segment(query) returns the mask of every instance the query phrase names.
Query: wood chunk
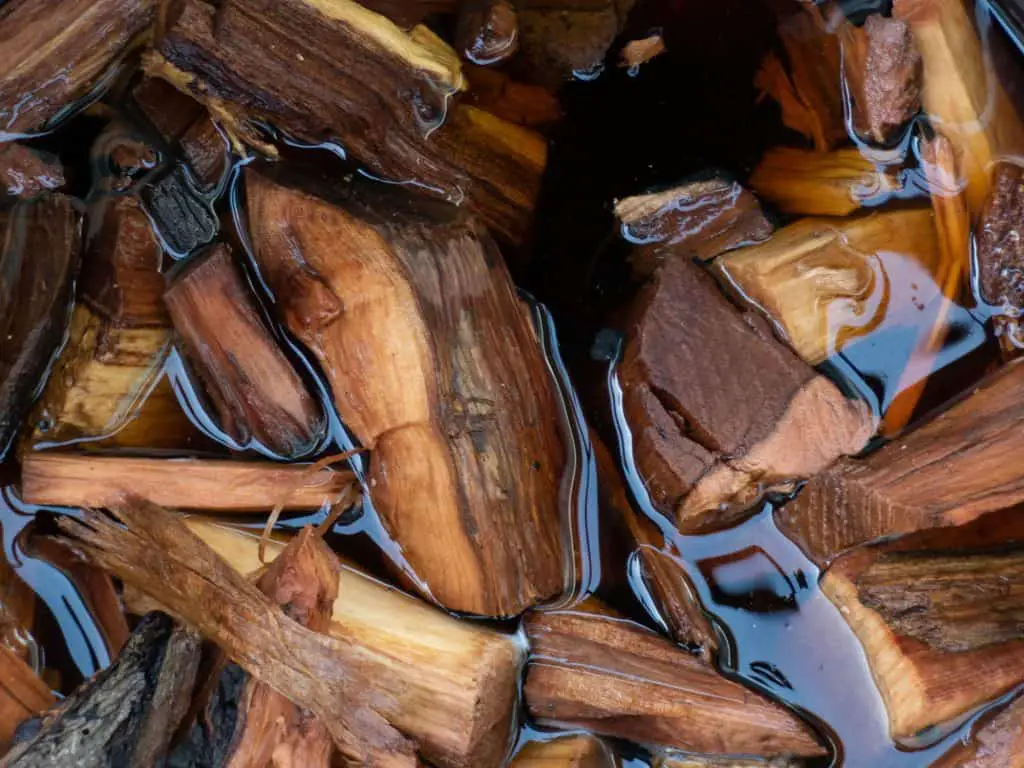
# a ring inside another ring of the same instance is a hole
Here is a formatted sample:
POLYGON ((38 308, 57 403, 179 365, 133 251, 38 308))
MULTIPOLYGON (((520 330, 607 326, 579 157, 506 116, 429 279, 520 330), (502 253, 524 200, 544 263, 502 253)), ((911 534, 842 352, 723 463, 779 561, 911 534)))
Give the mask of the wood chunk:
POLYGON ((52 706, 54 702, 54 696, 48 687, 25 662, 22 658, 5 645, 0 644, 0 756, 10 749, 15 730, 20 724, 52 706))
POLYGON ((0 646, 4 646, 26 661, 31 660, 38 649, 32 635, 35 625, 36 596, 34 591, 19 576, 5 555, 0 551, 0 646))
POLYGON ((93 178, 89 197, 93 204, 90 208, 90 216, 101 216, 119 201, 122 193, 128 193, 151 171, 156 168, 162 158, 148 136, 140 132, 136 126, 115 116, 98 135, 90 148, 90 162, 93 178))
POLYGON ((62 0, 41 4, 28 0, 8 0, 0 10, 0 47, 4 52, 0 67, 0 132, 27 133, 50 128, 66 115, 75 102, 87 96, 104 78, 106 72, 144 42, 155 19, 155 3, 151 0, 62 0))
POLYGON ((665 52, 666 48, 663 37, 658 33, 644 38, 633 40, 626 44, 621 51, 619 66, 628 68, 632 74, 638 71, 639 67, 665 52))
POLYGON ((743 757, 709 757, 697 755, 683 755, 671 751, 667 751, 655 757, 652 768, 801 768, 807 762, 784 757, 766 760, 743 757))
POLYGON ((556 94, 541 86, 517 82, 499 70, 465 64, 464 71, 471 88, 464 100, 497 117, 519 125, 538 128, 549 126, 559 121, 564 114, 556 94))
POLYGON ((1024 641, 1019 630, 1024 622, 1024 550, 888 551, 885 546, 853 554, 836 562, 822 578, 821 590, 838 608, 864 647, 868 662, 888 710, 890 731, 894 739, 907 738, 930 726, 940 724, 1002 694, 1024 680, 1024 641))
POLYGON ((220 426, 238 445, 247 446, 254 442, 285 458, 293 458, 309 453, 319 442, 326 428, 325 417, 303 381, 278 346, 264 322, 250 289, 234 264, 227 246, 217 245, 191 259, 183 272, 176 276, 164 294, 164 299, 185 352, 219 418, 220 426))
POLYGON ((652 245, 634 253, 632 259, 637 274, 650 275, 668 253, 678 253, 708 261, 722 253, 740 246, 765 240, 772 232, 772 226, 765 217, 756 198, 738 183, 721 178, 713 178, 683 184, 664 191, 628 197, 617 201, 614 209, 624 237, 631 242, 652 245))
POLYGON ((622 29, 635 0, 521 0, 517 4, 520 35, 520 51, 512 65, 514 73, 526 80, 554 89, 574 77, 595 77, 603 68, 607 52, 622 29))
POLYGON ((721 526, 737 518, 758 495, 775 484, 814 475, 842 455, 859 452, 875 428, 866 405, 847 400, 833 384, 801 362, 752 317, 735 310, 699 266, 681 259, 667 260, 637 298, 620 370, 625 414, 636 435, 634 454, 638 469, 648 483, 655 481, 651 498, 664 509, 674 509, 676 524, 685 532, 721 526), (700 460, 680 462, 678 457, 689 454, 700 460))
POLYGON ((558 737, 545 741, 533 741, 524 746, 516 755, 509 768, 617 768, 619 762, 609 747, 599 739, 588 735, 558 737))
POLYGON ((170 319, 162 300, 165 284, 161 269, 163 253, 139 201, 134 197, 120 196, 110 200, 102 209, 98 231, 89 240, 85 254, 80 296, 89 307, 116 328, 168 327, 170 319))
POLYGON ((1016 356, 1024 346, 1024 335, 1019 318, 1024 311, 1024 197, 1024 172, 1019 165, 1006 162, 995 165, 990 193, 981 216, 976 234, 978 277, 982 299, 996 310, 996 326, 1005 357, 1016 356))
POLYGON ((455 34, 455 45, 460 55, 468 61, 480 66, 490 66, 507 60, 517 52, 519 43, 518 21, 515 7, 507 0, 465 0, 460 3, 455 34))
POLYGON ((525 626, 531 649, 524 691, 528 712, 538 723, 586 728, 597 734, 711 754, 788 755, 814 756, 826 753, 807 726, 783 708, 736 683, 723 678, 707 663, 682 651, 666 639, 631 621, 599 612, 558 610, 527 615, 525 626))
MULTIPOLYGON (((200 766, 225 766, 237 742, 237 738, 246 723, 245 715, 248 709, 243 696, 249 676, 238 664, 226 663, 219 675, 215 667, 212 671, 212 676, 199 686, 193 701, 194 712, 190 712, 191 726, 180 740, 176 740, 168 759, 168 765, 174 768, 200 766)), ((202 675, 208 672, 205 663, 202 675)))
POLYGON ((176 459, 66 453, 53 450, 26 453, 22 463, 22 497, 31 503, 76 507, 103 507, 122 493, 129 493, 172 508, 227 513, 268 511, 280 503, 284 510, 317 509, 326 501, 334 502, 354 491, 354 477, 349 471, 324 470, 310 473, 310 465, 189 458, 176 459))
POLYGON ((167 749, 175 730, 185 716, 193 689, 199 664, 200 638, 193 632, 173 625, 166 616, 150 615, 143 619, 113 664, 88 681, 44 716, 41 726, 31 738, 19 744, 0 760, 2 768, 31 768, 62 765, 127 766, 156 765, 167 749))
POLYGON ((501 239, 518 244, 525 237, 546 159, 546 145, 539 136, 467 105, 448 103, 464 85, 457 54, 424 26, 405 33, 385 18, 347 0, 332 2, 329 8, 312 0, 228 0, 217 10, 202 0, 187 0, 180 18, 147 61, 148 72, 163 77, 202 101, 235 139, 272 152, 252 121, 266 121, 295 139, 317 144, 333 139, 375 175, 395 182, 412 182, 416 191, 468 205, 501 239), (330 60, 321 52, 332 51, 330 60))
POLYGON ((718 260, 714 268, 718 277, 766 315, 781 332, 785 340, 810 366, 818 364, 854 340, 870 333, 887 322, 898 323, 921 322, 928 319, 915 310, 913 321, 900 314, 918 306, 928 306, 942 295, 933 276, 940 254, 931 212, 924 210, 899 210, 873 214, 868 217, 839 221, 824 219, 803 219, 780 230, 766 243, 731 252, 718 260), (888 294, 888 302, 878 295, 884 286, 888 294))
MULTIPOLYGON (((333 653, 335 660, 357 664, 361 681, 364 673, 373 683, 361 683, 382 702, 394 702, 387 716, 396 728, 418 742, 420 755, 432 764, 455 768, 488 768, 500 766, 509 747, 520 671, 521 649, 516 637, 500 633, 478 623, 459 621, 343 565, 329 633, 341 647, 333 653)), ((186 521, 187 526, 240 574, 253 574, 263 569, 257 536, 193 517, 186 521)), ((283 546, 272 542, 267 546, 269 558, 277 557, 283 546)), ((152 597, 163 600, 155 590, 152 597)))
POLYGON ((841 87, 841 54, 838 39, 829 27, 818 5, 801 4, 801 8, 780 24, 779 33, 789 68, 774 52, 767 55, 755 77, 754 86, 780 103, 784 125, 812 140, 816 151, 826 151, 847 138, 841 87))
POLYGON ((219 183, 228 167, 228 145, 210 118, 205 115, 192 124, 179 139, 184 158, 195 177, 199 182, 202 189, 207 190, 211 189, 219 183))
POLYGON ((72 299, 73 281, 78 268, 81 221, 69 198, 58 194, 32 201, 20 201, 6 216, 6 231, 0 254, 0 457, 5 452, 37 394, 53 357, 63 340, 72 299))
POLYGON ((364 193, 352 186, 334 204, 250 171, 246 174, 248 216, 255 256, 286 327, 314 353, 328 377, 340 415, 361 444, 370 448, 369 488, 381 520, 414 571, 426 582, 434 598, 451 610, 507 617, 559 592, 563 586, 563 544, 558 491, 565 456, 553 383, 530 324, 495 245, 472 220, 444 205, 418 214, 404 196, 378 198, 379 185, 364 193))
POLYGON ((193 252, 200 247, 209 243, 215 238, 219 229, 219 222, 210 205, 180 165, 176 165, 168 174, 142 190, 142 199, 156 229, 172 256, 181 258, 193 252))
POLYGON ((1022 768, 1024 764, 1024 699, 1019 696, 1008 705, 1000 709, 994 716, 987 718, 976 728, 969 743, 959 744, 933 763, 932 768, 1022 768))
POLYGON ((845 78, 850 90, 853 106, 853 120, 856 132, 868 140, 883 145, 891 142, 906 124, 921 108, 922 61, 910 27, 905 20, 886 17, 879 14, 870 14, 861 28, 847 25, 841 30, 845 78))
POLYGON ((783 212, 800 215, 845 216, 855 211, 867 202, 898 191, 900 183, 895 176, 877 167, 855 148, 841 148, 830 152, 810 151, 786 147, 775 147, 767 151, 749 179, 749 184, 759 196, 775 205, 783 212))
POLYGON ((24 198, 34 198, 46 192, 61 189, 65 185, 64 168, 56 155, 27 147, 17 143, 0 143, 0 185, 7 195, 24 198))
POLYGON ((1024 396, 1024 365, 1010 364, 980 384, 970 395, 931 422, 859 460, 845 459, 810 481, 795 500, 775 513, 779 526, 817 562, 822 564, 841 552, 864 543, 931 528, 961 525, 982 515, 1024 502, 1024 472, 1017 458, 1024 447, 1024 408, 1020 407, 1024 396))
POLYGON ((929 118, 953 143, 961 155, 968 202, 973 218, 980 214, 989 190, 989 176, 992 164, 1003 156, 1024 151, 1024 129, 1013 105, 992 74, 966 6, 961 0, 894 0, 893 17, 908 22, 923 61, 923 80, 922 103, 929 118))

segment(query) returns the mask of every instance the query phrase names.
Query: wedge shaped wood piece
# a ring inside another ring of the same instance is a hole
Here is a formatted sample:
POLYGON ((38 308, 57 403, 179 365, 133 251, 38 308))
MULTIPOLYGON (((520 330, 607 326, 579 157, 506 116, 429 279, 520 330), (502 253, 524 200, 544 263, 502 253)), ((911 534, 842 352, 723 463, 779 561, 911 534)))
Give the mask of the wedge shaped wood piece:
POLYGON ((1019 696, 1010 703, 982 721, 975 728, 969 743, 957 745, 933 764, 932 768, 1022 768, 1024 764, 1024 699, 1019 696))
POLYGON ((819 756, 826 753, 807 726, 784 708, 719 675, 708 663, 683 651, 668 640, 628 620, 605 613, 598 605, 594 610, 562 610, 529 614, 525 623, 531 649, 524 692, 528 712, 539 723, 587 728, 598 734, 703 753, 726 754, 819 756))
POLYGON ((960 0, 895 0, 893 7, 893 16, 908 23, 923 61, 922 103, 929 118, 956 147, 961 154, 968 202, 973 216, 979 216, 989 190, 991 165, 1002 157, 1024 151, 1024 126, 1004 90, 993 76, 965 3, 960 0))
POLYGON ((926 529, 962 525, 990 512, 1007 508, 1024 501, 1024 467, 1017 459, 1024 447, 1024 365, 1013 362, 980 384, 966 398, 925 425, 861 459, 845 459, 808 482, 796 499, 775 513, 781 528, 820 564, 846 550, 865 543, 926 529))
MULTIPOLYGON (((367 688, 377 691, 378 701, 391 706, 387 718, 398 730, 417 742, 419 753, 432 764, 449 768, 499 768, 509 750, 513 733, 513 714, 521 672, 522 648, 515 636, 504 634, 475 623, 459 621, 344 565, 339 575, 338 594, 328 632, 344 649, 338 658, 351 660, 372 679, 367 688)), ((189 529, 241 574, 255 574, 265 567, 259 556, 259 539, 251 534, 193 517, 186 520, 189 529)), ((126 598, 135 609, 153 610, 157 603, 141 604, 126 592, 126 598)), ((273 541, 267 547, 268 559, 275 558, 283 546, 273 541)))
POLYGON ((0 643, 0 754, 6 753, 10 747, 16 728, 23 722, 43 712, 53 705, 55 699, 49 688, 35 673, 22 658, 4 645, 0 643))
POLYGON ((859 452, 875 429, 866 404, 846 398, 833 383, 816 373, 773 336, 769 328, 754 315, 740 313, 721 293, 711 277, 697 264, 679 258, 667 260, 637 297, 619 373, 622 382, 624 415, 632 431, 634 458, 654 503, 667 512, 673 512, 677 527, 686 532, 722 527, 745 515, 756 498, 768 488, 815 475, 843 455, 859 452))
POLYGON ((49 127, 59 119, 75 101, 87 96, 103 79, 108 70, 145 41, 156 18, 156 2, 152 0, 57 0, 41 5, 30 0, 12 0, 0 7, 0 47, 4 52, 0 65, 0 133, 28 133, 49 127))
POLYGON ((1019 355, 1024 347, 1024 332, 1020 319, 1024 309, 1024 168, 1014 163, 998 163, 993 171, 991 189, 980 219, 976 238, 978 275, 982 299, 992 307, 996 313, 995 324, 1004 356, 1010 358, 1019 355))
POLYGON ((317 509, 326 502, 335 502, 356 497, 354 476, 348 471, 310 471, 310 465, 189 458, 151 458, 111 455, 79 454, 56 451, 27 452, 22 461, 22 493, 25 500, 34 503, 76 507, 102 507, 120 494, 129 493, 172 508, 223 513, 268 512, 278 504, 285 510, 317 509))
POLYGON ((611 749, 600 739, 587 735, 554 738, 550 740, 531 742, 518 752, 509 768, 616 768, 620 764, 611 749))
POLYGON ((0 229, 4 230, 0 251, 0 456, 6 451, 45 379, 45 375, 63 339, 72 300, 73 285, 80 258, 81 217, 74 209, 70 198, 58 194, 32 201, 21 201, 5 214, 0 214, 0 229))
POLYGON ((857 552, 838 560, 821 579, 822 592, 836 605, 864 647, 868 662, 887 708, 891 735, 896 739, 905 739, 932 725, 940 724, 1009 691, 1024 679, 1024 638, 1020 629, 1024 621, 1024 549, 1016 548, 921 551, 911 548, 910 540, 857 552))
POLYGON ((202 101, 235 139, 271 151, 253 121, 269 122, 292 138, 316 144, 333 140, 379 177, 409 185, 417 191, 469 206, 501 239, 517 244, 525 238, 546 158, 546 145, 539 135, 451 99, 464 85, 457 54, 439 38, 421 25, 408 32, 350 0, 229 0, 216 9, 202 0, 186 0, 181 15, 147 61, 148 72, 164 78, 202 101))
POLYGON ((326 374, 342 419, 362 444, 371 449, 369 489, 384 525, 436 599, 448 609, 495 616, 512 616, 563 588, 563 536, 558 491, 564 458, 554 386, 523 305, 519 301, 495 245, 474 222, 444 206, 431 204, 430 215, 421 215, 396 196, 387 200, 361 199, 356 187, 333 203, 250 172, 246 177, 249 220, 256 261, 277 302, 277 311, 290 331, 314 353, 326 374))
POLYGON ((283 458, 294 458, 311 452, 322 437, 327 424, 318 404, 291 363, 281 350, 262 317, 251 289, 235 265, 227 246, 216 245, 192 258, 164 292, 164 300, 186 355, 217 415, 222 429, 239 445, 248 445, 253 441, 283 458))

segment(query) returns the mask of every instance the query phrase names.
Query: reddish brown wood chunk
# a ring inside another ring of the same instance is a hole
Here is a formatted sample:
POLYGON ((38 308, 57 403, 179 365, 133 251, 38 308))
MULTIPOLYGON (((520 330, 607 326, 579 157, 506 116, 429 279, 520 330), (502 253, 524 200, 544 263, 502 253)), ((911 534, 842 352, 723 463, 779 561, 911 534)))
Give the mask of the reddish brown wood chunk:
POLYGON ((997 165, 993 173, 992 187, 979 223, 977 238, 977 259, 982 297, 990 304, 1011 310, 1024 311, 1024 170, 1018 165, 1004 162, 997 165))
POLYGON ((865 405, 847 400, 831 382, 818 375, 771 335, 767 327, 733 307, 699 266, 679 258, 666 262, 637 299, 620 371, 624 410, 634 432, 634 458, 657 504, 675 510, 677 524, 687 531, 721 525, 736 517, 764 488, 782 481, 808 477, 824 469, 841 455, 860 451, 874 429, 865 405))
POLYGON ((980 385, 968 397, 927 424, 861 459, 844 459, 809 482, 795 500, 775 513, 782 530, 800 543, 811 558, 821 563, 848 549, 864 543, 925 529, 964 524, 988 512, 1000 510, 1024 501, 1024 465, 1018 460, 1024 447, 1024 364, 1010 364, 980 385))
POLYGON ((555 94, 542 86, 518 82, 500 70, 466 64, 464 70, 471 89, 464 100, 502 119, 523 126, 540 128, 556 123, 563 115, 560 103, 555 94))
POLYGON ((7 195, 25 198, 35 197, 45 192, 61 189, 65 184, 64 169, 58 157, 49 153, 29 148, 17 143, 0 143, 0 186, 7 195))
POLYGON ((16 727, 26 720, 39 714, 49 708, 54 702, 54 697, 49 688, 21 658, 4 645, 0 643, 0 756, 9 749, 16 727))

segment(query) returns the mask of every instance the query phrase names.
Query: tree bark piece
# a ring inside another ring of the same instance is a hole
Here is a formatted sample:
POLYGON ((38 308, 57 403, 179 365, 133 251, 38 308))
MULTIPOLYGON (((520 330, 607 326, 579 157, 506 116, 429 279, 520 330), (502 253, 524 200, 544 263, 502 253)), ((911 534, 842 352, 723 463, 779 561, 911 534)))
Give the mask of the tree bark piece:
POLYGON ((984 301, 996 309, 998 314, 996 321, 1002 347, 1007 357, 1018 354, 1024 346, 1024 335, 1019 318, 1024 311, 1024 198, 1024 170, 1018 165, 1005 162, 997 164, 994 170, 991 191, 981 215, 977 235, 977 260, 981 295, 984 301))
POLYGON ((141 197, 164 246, 176 258, 183 258, 214 240, 219 230, 219 221, 213 210, 209 201, 189 175, 180 165, 175 165, 170 172, 141 190, 141 197))
POLYGON ((809 482, 796 499, 775 513, 781 528, 818 563, 824 563, 841 552, 864 543, 926 529, 961 525, 986 514, 1024 501, 1024 472, 1016 458, 1024 447, 1022 396, 1024 392, 1024 365, 1011 364, 980 384, 968 397, 921 428, 859 460, 845 459, 809 482))
POLYGON ((54 702, 54 696, 48 687, 35 673, 22 658, 5 645, 0 644, 0 756, 10 749, 15 731, 20 724, 52 706, 54 702))
POLYGON ((517 82, 500 70, 468 64, 463 68, 471 90, 465 97, 466 101, 499 118, 525 127, 542 128, 558 122, 563 116, 562 108, 556 95, 542 86, 517 82))
POLYGON ((964 3, 959 0, 895 0, 893 7, 893 17, 908 22, 923 61, 923 80, 922 103, 929 118, 949 138, 961 153, 968 203, 975 219, 980 213, 989 190, 989 176, 992 163, 1005 155, 1024 151, 1024 129, 1013 105, 997 81, 991 76, 984 52, 964 3))
POLYGON ((897 190, 900 183, 895 177, 878 168, 855 148, 843 148, 827 152, 810 151, 786 147, 775 147, 767 151, 749 179, 749 184, 758 195, 777 206, 782 212, 800 215, 845 216, 857 210, 867 202, 897 190))
POLYGON ((838 38, 829 28, 818 6, 805 4, 779 25, 779 34, 788 62, 788 69, 776 52, 767 55, 755 77, 754 86, 780 103, 784 125, 812 140, 816 151, 826 151, 847 138, 841 87, 841 56, 838 38))
POLYGON ((0 144, 0 185, 8 195, 23 198, 32 198, 61 188, 65 185, 64 169, 58 157, 49 153, 33 149, 14 142, 0 144))
POLYGON ((743 515, 755 497, 771 486, 815 475, 842 455, 859 452, 875 429, 866 405, 846 399, 831 382, 815 373, 773 337, 755 317, 737 312, 698 265, 679 259, 667 260, 637 298, 620 369, 625 416, 633 431, 634 458, 657 506, 674 511, 676 524, 685 532, 721 527, 743 515))
POLYGON ((33 634, 36 604, 36 597, 34 592, 19 576, 5 556, 0 552, 0 646, 5 646, 23 660, 27 661, 32 659, 36 650, 33 634))
POLYGON ((395 182, 411 182, 416 190, 458 203, 463 200, 497 235, 514 244, 524 239, 546 160, 546 146, 539 136, 468 106, 448 102, 464 85, 456 53, 423 26, 406 33, 384 18, 348 0, 325 4, 308 0, 230 0, 217 9, 201 0, 187 0, 182 15, 147 62, 149 72, 163 77, 202 101, 235 138, 272 152, 251 121, 268 121, 293 138, 317 144, 335 140, 376 175, 395 182))
POLYGON ((115 662, 81 687, 44 716, 41 727, 30 739, 21 743, 0 760, 2 768, 30 768, 60 765, 85 765, 138 768, 154 765, 165 754, 175 730, 188 710, 199 664, 200 644, 198 635, 174 625, 166 616, 150 615, 142 621, 115 662))
POLYGON ((846 25, 841 32, 845 78, 850 90, 853 103, 853 123, 858 134, 873 142, 883 145, 889 143, 921 108, 922 61, 910 27, 905 20, 886 17, 879 14, 870 14, 861 27, 846 25))
POLYGON ((616 616, 580 611, 553 611, 528 615, 525 625, 531 648, 524 693, 529 714, 540 724, 558 724, 589 729, 598 734, 710 754, 793 755, 814 756, 826 753, 807 727, 783 708, 718 675, 712 667, 645 628, 616 616))
POLYGON ((933 764, 932 768, 1022 768, 1024 764, 1024 699, 1019 696, 985 721, 974 731, 970 743, 957 745, 933 764))
POLYGON ((616 202, 615 213, 625 238, 634 243, 650 245, 635 252, 631 258, 636 273, 647 277, 665 259, 666 253, 698 258, 706 262, 729 250, 768 239, 773 228, 764 215, 756 198, 739 184, 722 178, 690 182, 664 191, 628 197, 616 202))
POLYGON ((927 727, 945 722, 1002 694, 1024 680, 1024 640, 1019 629, 1024 625, 1024 549, 937 552, 882 548, 859 552, 836 562, 822 578, 821 590, 838 608, 863 645, 873 676, 887 706, 891 734, 895 739, 908 738, 927 727))
POLYGON ((617 768, 620 763, 608 746, 599 739, 588 735, 558 737, 547 741, 535 741, 529 743, 517 753, 509 768, 617 768))
POLYGON ((78 267, 81 222, 68 197, 54 195, 32 202, 20 202, 5 216, 0 216, 0 230, 6 218, 6 231, 0 254, 0 457, 6 450, 36 396, 54 355, 63 339, 71 304, 74 278, 78 267))
POLYGON ((731 252, 718 260, 714 268, 719 278, 761 311, 780 329, 785 340, 809 365, 817 365, 856 339, 866 336, 888 322, 905 324, 927 320, 916 307, 928 307, 942 296, 933 276, 938 267, 939 247, 931 212, 924 209, 886 212, 839 222, 826 219, 804 219, 780 230, 766 243, 731 252), (912 321, 902 312, 915 312, 912 321))
POLYGON ((280 503, 284 510, 316 509, 326 501, 353 500, 355 477, 348 471, 321 470, 311 475, 310 465, 189 458, 179 459, 80 454, 51 451, 26 453, 22 463, 22 495, 28 502, 75 507, 104 507, 123 493, 129 493, 172 508, 227 513, 268 511, 280 503))
POLYGON ((43 6, 30 0, 9 0, 0 11, 0 48, 5 52, 0 67, 0 132, 27 133, 52 127, 76 101, 88 95, 108 70, 144 42, 155 19, 155 3, 150 0, 58 0, 43 6))
POLYGON ((742 757, 726 757, 722 758, 693 755, 679 755, 667 752, 656 757, 652 764, 653 768, 802 768, 807 762, 783 757, 767 760, 754 759, 742 757))
POLYGON ((173 280, 164 294, 164 299, 185 352, 218 416, 221 428, 238 444, 245 446, 255 442, 282 457, 292 458, 311 452, 319 442, 326 428, 326 421, 317 403, 266 327, 250 289, 234 264, 227 246, 217 245, 193 258, 173 280))
POLYGON ((248 213, 255 256, 286 327, 315 354, 328 377, 340 415, 357 439, 371 450, 368 486, 384 525, 436 599, 450 610, 507 617, 559 592, 563 586, 563 543, 558 488, 565 459, 555 391, 533 331, 493 242, 470 219, 439 205, 434 216, 420 216, 398 197, 381 202, 351 187, 336 205, 254 173, 246 173, 248 213))
MULTIPOLYGON (((515 638, 473 623, 462 622, 343 566, 329 634, 342 649, 335 658, 355 665, 360 682, 364 672, 373 683, 360 683, 391 707, 387 717, 395 727, 417 741, 421 757, 443 768, 488 768, 500 766, 511 742, 513 713, 519 681, 521 650, 515 638)), ((189 528, 240 574, 254 574, 262 569, 258 537, 193 517, 185 521, 189 528)), ((152 600, 147 606, 126 590, 126 598, 133 608, 153 609, 152 600)), ((283 545, 272 542, 267 545, 268 558, 279 555, 283 545)), ((160 603, 164 596, 152 591, 153 598, 160 603)))

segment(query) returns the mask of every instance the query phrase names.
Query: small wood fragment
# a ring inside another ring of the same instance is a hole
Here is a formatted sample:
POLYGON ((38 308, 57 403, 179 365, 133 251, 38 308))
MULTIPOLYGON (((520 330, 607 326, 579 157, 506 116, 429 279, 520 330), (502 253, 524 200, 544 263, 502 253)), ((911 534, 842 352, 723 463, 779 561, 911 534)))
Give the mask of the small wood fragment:
POLYGON ((559 610, 530 614, 524 623, 531 647, 524 692, 528 712, 538 723, 586 728, 598 734, 710 754, 791 755, 814 756, 826 753, 808 728, 785 709, 723 677, 702 660, 679 649, 668 640, 626 619, 588 610, 559 610))
POLYGON ((455 45, 461 56, 471 63, 481 66, 488 66, 500 63, 512 57, 518 49, 519 41, 518 23, 515 7, 507 0, 464 0, 460 4, 456 28, 455 45))
POLYGON ((325 501, 354 500, 354 476, 348 471, 321 470, 311 475, 308 465, 192 458, 150 458, 110 455, 77 454, 54 451, 39 451, 25 454, 22 464, 22 495, 28 502, 73 507, 103 507, 119 494, 127 492, 161 505, 184 510, 204 510, 223 513, 265 512, 280 504, 284 510, 318 509, 325 501))
POLYGON ((922 61, 910 27, 905 20, 886 17, 879 14, 870 14, 860 28, 848 24, 840 30, 843 49, 844 73, 853 101, 853 121, 856 132, 869 141, 884 145, 891 142, 921 107, 922 61))
POLYGON ((783 212, 800 215, 845 216, 855 211, 873 199, 878 199, 897 190, 900 184, 896 177, 875 166, 855 148, 843 148, 827 152, 811 151, 785 147, 775 147, 767 151, 747 182, 759 196, 775 205, 783 212))
POLYGON ((0 47, 4 52, 0 65, 0 132, 28 133, 49 128, 66 115, 75 102, 87 96, 103 79, 107 71, 145 42, 155 18, 156 3, 151 0, 55 0, 42 6, 32 0, 8 0, 0 10, 0 47))
POLYGON ((842 455, 859 452, 875 429, 866 404, 846 399, 832 383, 804 364, 752 316, 737 312, 699 266, 679 258, 665 262, 636 300, 620 371, 625 416, 633 431, 634 459, 657 507, 674 512, 675 523, 685 532, 722 526, 747 513, 750 504, 770 486, 815 475, 842 455))
POLYGON ((30 148, 14 142, 0 143, 0 187, 7 195, 22 198, 32 198, 47 192, 61 189, 65 185, 64 169, 58 157, 50 153, 30 148))
POLYGON ((976 236, 979 285, 982 299, 995 310, 997 330, 1005 356, 1010 357, 1017 355, 1024 346, 1024 330, 1021 326, 1020 317, 1024 311, 1024 170, 1017 164, 1006 162, 995 165, 990 193, 980 218, 976 236))
MULTIPOLYGON (((722 281, 765 314, 804 361, 815 366, 856 339, 867 335, 887 322, 906 324, 911 321, 898 313, 935 305, 942 295, 933 275, 938 267, 939 247, 931 212, 926 210, 885 211, 866 217, 840 221, 825 219, 803 219, 780 230, 766 243, 734 251, 721 257, 713 268, 722 281), (884 286, 888 301, 880 298, 884 286)), ((914 323, 929 318, 913 311, 914 323)))
POLYGON ((619 66, 628 68, 632 72, 636 72, 642 64, 646 63, 665 52, 666 48, 663 37, 659 34, 654 34, 647 37, 629 41, 620 52, 620 61, 619 66))
POLYGON ((845 459, 810 481, 794 501, 775 512, 781 528, 820 565, 853 546, 931 528, 962 525, 983 515, 1024 502, 1024 470, 1016 458, 1024 448, 1024 399, 1024 365, 1012 363, 981 383, 966 398, 930 422, 861 459, 845 459))
POLYGON ((543 128, 558 122, 564 115, 557 95, 542 86, 515 81, 508 74, 496 69, 466 65, 463 70, 470 85, 470 92, 463 98, 469 103, 504 120, 527 127, 543 128))
POLYGON ((277 303, 277 313, 287 328, 315 354, 327 376, 340 414, 359 442, 372 450, 367 484, 379 515, 414 571, 426 582, 434 598, 451 610, 498 616, 514 615, 563 589, 563 545, 558 488, 565 458, 554 386, 527 315, 494 244, 475 221, 446 206, 416 211, 404 195, 378 197, 378 188, 348 187, 334 191, 331 202, 252 171, 246 173, 248 216, 256 261, 277 303))
POLYGON ((219 222, 210 204, 184 169, 179 165, 175 165, 168 174, 142 189, 141 196, 155 228, 172 257, 182 258, 192 253, 197 249, 213 241, 219 230, 219 222))
POLYGON ((890 731, 894 739, 905 739, 932 725, 941 724, 1007 692, 1024 679, 1024 641, 1019 633, 1024 620, 1024 549, 933 552, 881 547, 855 553, 836 562, 821 579, 821 590, 836 605, 863 645, 867 659, 888 711, 890 731))
POLYGON ((931 768, 1024 768, 1024 698, 1019 696, 1011 702, 983 720, 974 730, 968 743, 958 744, 934 763, 931 768))
POLYGON ((543 741, 532 741, 518 751, 509 768, 617 768, 620 764, 612 750, 600 739, 587 735, 561 737, 543 741))
POLYGON ((0 229, 6 228, 0 252, 0 456, 5 452, 39 391, 44 375, 63 339, 72 300, 73 281, 78 268, 81 220, 67 196, 56 194, 32 201, 20 201, 7 215, 0 215, 0 229))
POLYGON ((326 421, 316 401, 267 328, 249 287, 233 262, 227 246, 217 245, 191 259, 183 271, 176 275, 164 294, 164 299, 185 352, 219 418, 220 427, 239 445, 247 446, 254 442, 281 457, 292 458, 309 453, 323 437, 326 421))
POLYGON ((2 768, 40 768, 59 765, 89 765, 113 768, 123 766, 153 766, 165 754, 175 730, 185 716, 192 693, 199 664, 200 638, 190 631, 174 626, 166 616, 150 615, 141 622, 113 664, 88 681, 44 716, 40 727, 31 738, 19 744, 0 760, 2 768))
POLYGON ((841 54, 838 40, 828 25, 818 5, 802 4, 801 8, 780 24, 779 34, 788 62, 788 69, 776 52, 768 53, 755 77, 754 86, 779 103, 784 124, 812 140, 816 151, 826 151, 847 138, 841 88, 841 54))
POLYGON ((0 756, 10 749, 15 731, 20 724, 46 710, 53 705, 55 699, 49 688, 35 673, 22 658, 5 645, 0 643, 0 756))
POLYGON ((614 210, 624 237, 631 242, 651 245, 634 253, 631 257, 636 273, 650 275, 668 253, 678 253, 686 257, 696 256, 705 262, 731 249, 765 240, 771 233, 773 228, 764 215, 757 199, 738 183, 720 177, 683 184, 664 191, 632 196, 617 201, 614 210))

